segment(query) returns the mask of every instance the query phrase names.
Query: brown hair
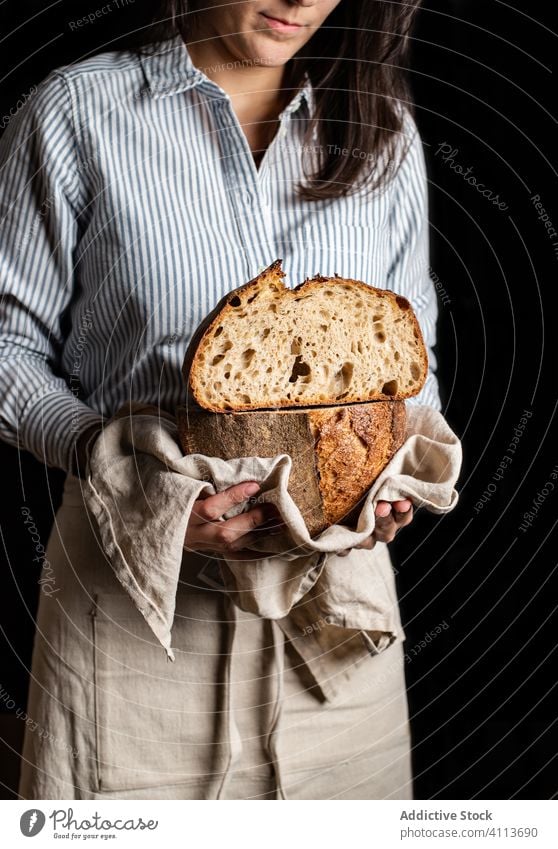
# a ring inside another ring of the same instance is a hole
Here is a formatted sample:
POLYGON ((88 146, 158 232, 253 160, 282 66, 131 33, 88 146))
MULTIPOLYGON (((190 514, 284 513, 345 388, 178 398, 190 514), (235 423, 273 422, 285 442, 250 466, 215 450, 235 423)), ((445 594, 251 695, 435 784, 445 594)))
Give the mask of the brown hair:
MULTIPOLYGON (((407 145, 400 154, 405 107, 412 114, 413 110, 406 74, 411 29, 421 0, 363 0, 357 3, 350 0, 341 0, 318 30, 288 64, 285 73, 285 87, 295 90, 300 86, 307 71, 314 91, 315 110, 302 145, 316 148, 317 168, 313 174, 305 174, 306 183, 297 187, 298 195, 305 200, 323 200, 347 195, 363 187, 371 191, 382 189, 396 172, 406 152, 407 145), (312 143, 314 128, 317 135, 312 143)), ((187 42, 198 0, 161 0, 146 40, 159 41, 180 33, 187 42)))

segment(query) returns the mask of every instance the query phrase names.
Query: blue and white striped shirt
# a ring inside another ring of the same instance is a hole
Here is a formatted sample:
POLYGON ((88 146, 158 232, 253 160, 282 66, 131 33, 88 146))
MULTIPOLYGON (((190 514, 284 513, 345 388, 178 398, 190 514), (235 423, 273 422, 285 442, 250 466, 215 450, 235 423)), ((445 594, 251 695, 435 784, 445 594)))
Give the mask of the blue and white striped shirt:
MULTIPOLYGON (((186 399, 180 367, 193 330, 224 294, 247 281, 277 258, 282 258, 289 286, 317 273, 358 279, 405 295, 414 307, 429 349, 430 370, 426 385, 413 402, 440 408, 433 349, 437 311, 435 288, 429 276, 426 175, 421 141, 410 117, 404 133, 413 135, 409 154, 385 192, 316 202, 298 200, 293 187, 304 178, 302 137, 315 103, 309 78, 281 114, 278 131, 258 168, 227 93, 194 64, 179 35, 160 47, 150 46, 140 52, 111 51, 52 72, 10 123, 0 143, 0 439, 28 450, 47 465, 71 470, 76 437, 93 423, 101 423, 130 399, 155 404, 170 412, 186 399)), ((340 155, 368 156, 367 151, 340 151, 340 155)))

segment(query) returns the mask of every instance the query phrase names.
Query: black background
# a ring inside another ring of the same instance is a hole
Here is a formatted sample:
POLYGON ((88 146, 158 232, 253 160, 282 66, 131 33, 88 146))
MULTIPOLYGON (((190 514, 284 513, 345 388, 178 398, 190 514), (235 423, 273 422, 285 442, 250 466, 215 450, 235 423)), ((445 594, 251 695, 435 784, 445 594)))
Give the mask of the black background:
MULTIPOLYGON (((558 489, 543 500, 528 531, 518 528, 558 462, 553 432, 557 392, 556 324, 553 304, 558 268, 558 256, 531 200, 536 193, 558 229, 555 90, 551 72, 556 51, 556 15, 552 3, 452 2, 425 2, 415 34, 412 80, 430 177, 431 265, 441 293, 438 335, 439 376, 447 420, 464 441, 464 461, 458 509, 440 519, 422 510, 392 546, 407 638, 407 671, 412 725, 416 798, 553 798, 558 792, 556 752, 557 727, 555 610, 557 594, 555 525, 558 506, 558 489), (465 181, 437 152, 442 144, 451 145, 455 161, 498 195, 508 208, 502 211, 465 181), (525 409, 532 413, 513 458, 500 480, 494 478, 525 409)), ((29 455, 0 443, 5 501, 1 522, 3 566, 0 601, 2 652, 0 685, 19 707, 25 708, 39 577, 32 544, 21 524, 21 505, 29 506, 45 544, 61 494, 64 473, 44 467, 29 455)), ((1 43, 0 117, 53 68, 115 45, 116 36, 142 24, 151 3, 136 0, 76 32, 69 23, 101 6, 98 2, 60 2, 49 5, 10 1, 0 6, 1 43)), ((12 799, 23 723, 2 702, 0 728, 5 739, 0 776, 4 796, 12 799)))

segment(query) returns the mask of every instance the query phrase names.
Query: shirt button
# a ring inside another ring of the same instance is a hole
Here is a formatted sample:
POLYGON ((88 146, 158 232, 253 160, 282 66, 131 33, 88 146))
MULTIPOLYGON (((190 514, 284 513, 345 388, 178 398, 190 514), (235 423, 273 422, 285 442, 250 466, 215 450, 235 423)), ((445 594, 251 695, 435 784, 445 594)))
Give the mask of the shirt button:
POLYGON ((251 193, 247 190, 243 190, 242 193, 242 199, 245 204, 250 205, 251 205, 252 201, 252 197, 251 193))

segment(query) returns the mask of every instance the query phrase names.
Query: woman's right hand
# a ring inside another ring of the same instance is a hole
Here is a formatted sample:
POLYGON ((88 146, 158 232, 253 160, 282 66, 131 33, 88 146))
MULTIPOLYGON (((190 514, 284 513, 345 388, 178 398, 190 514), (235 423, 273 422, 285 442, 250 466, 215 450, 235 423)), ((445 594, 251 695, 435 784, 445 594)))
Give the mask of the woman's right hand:
POLYGON ((233 506, 251 500, 260 492, 259 484, 252 481, 239 484, 195 502, 192 509, 185 537, 184 548, 188 550, 218 554, 237 553, 246 550, 265 533, 271 533, 281 527, 282 523, 273 504, 260 501, 254 508, 227 520, 222 520, 223 515, 233 506))

